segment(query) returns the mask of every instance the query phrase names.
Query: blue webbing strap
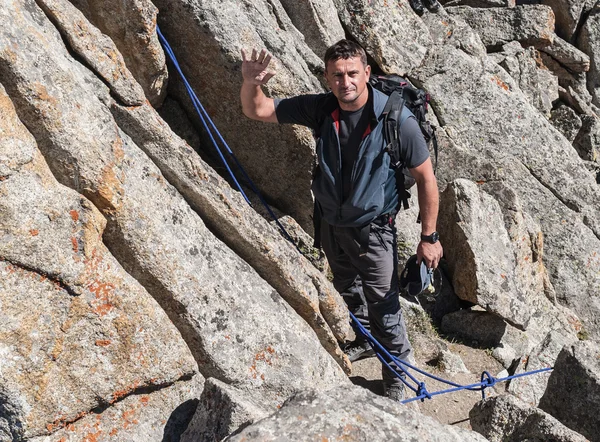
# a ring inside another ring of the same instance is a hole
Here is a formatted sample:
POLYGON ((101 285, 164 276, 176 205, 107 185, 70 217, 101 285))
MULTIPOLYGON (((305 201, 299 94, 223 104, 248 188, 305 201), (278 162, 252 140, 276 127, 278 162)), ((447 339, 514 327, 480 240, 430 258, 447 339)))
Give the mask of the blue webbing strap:
POLYGON ((371 345, 377 356, 387 368, 416 394, 416 397, 402 401, 402 403, 406 403, 418 400, 430 399, 434 396, 464 390, 477 391, 481 391, 483 400, 485 397, 485 389, 493 386, 497 383, 506 381, 517 378, 550 371, 554 368, 544 368, 501 378, 495 378, 486 371, 482 373, 480 382, 468 385, 463 385, 446 380, 431 374, 414 366, 407 362, 399 359, 387 351, 369 332, 350 311, 350 316, 356 328, 367 340, 371 345), (419 382, 407 369, 411 369, 429 378, 454 387, 447 389, 434 392, 428 392, 424 382, 419 382), (407 376, 416 386, 411 385, 405 378, 407 376))

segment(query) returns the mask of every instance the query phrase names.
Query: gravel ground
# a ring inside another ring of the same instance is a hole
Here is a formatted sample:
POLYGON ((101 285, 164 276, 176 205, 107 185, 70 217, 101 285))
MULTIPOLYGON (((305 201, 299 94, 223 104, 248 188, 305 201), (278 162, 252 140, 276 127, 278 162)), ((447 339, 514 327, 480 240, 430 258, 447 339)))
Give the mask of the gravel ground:
MULTIPOLYGON (((415 351, 416 367, 442 378, 464 385, 472 384, 480 381, 481 373, 485 370, 495 377, 504 369, 500 363, 490 355, 491 351, 470 347, 463 344, 445 340, 437 334, 428 317, 421 309, 414 305, 408 304, 403 299, 403 310, 408 329, 411 342, 415 351), (444 370, 438 359, 441 347, 460 357, 469 373, 454 373, 444 370)), ((422 402, 418 401, 412 402, 412 407, 419 409, 421 413, 432 417, 445 424, 457 425, 463 428, 471 429, 469 418, 469 411, 481 398, 481 392, 476 392, 463 390, 433 397, 422 402)), ((370 390, 376 394, 383 395, 381 380, 381 363, 374 357, 358 361, 353 364, 351 378, 352 382, 370 390)), ((428 391, 433 392, 446 389, 451 387, 437 381, 425 378, 422 374, 415 374, 420 381, 425 380, 428 391)), ((504 390, 506 384, 502 383, 486 390, 486 396, 501 394, 504 390)), ((407 391, 407 398, 414 397, 412 391, 407 391)))

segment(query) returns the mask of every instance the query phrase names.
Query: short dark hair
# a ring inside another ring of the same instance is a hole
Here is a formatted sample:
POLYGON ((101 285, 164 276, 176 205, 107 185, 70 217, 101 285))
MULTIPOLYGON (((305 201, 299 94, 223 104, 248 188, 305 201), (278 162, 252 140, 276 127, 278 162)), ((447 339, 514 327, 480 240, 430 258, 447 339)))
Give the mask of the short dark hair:
POLYGON ((359 57, 361 62, 365 67, 367 64, 367 58, 365 50, 360 45, 353 41, 345 39, 342 39, 328 48, 324 56, 325 69, 327 69, 327 64, 331 61, 335 61, 339 59, 347 59, 355 57, 359 57))

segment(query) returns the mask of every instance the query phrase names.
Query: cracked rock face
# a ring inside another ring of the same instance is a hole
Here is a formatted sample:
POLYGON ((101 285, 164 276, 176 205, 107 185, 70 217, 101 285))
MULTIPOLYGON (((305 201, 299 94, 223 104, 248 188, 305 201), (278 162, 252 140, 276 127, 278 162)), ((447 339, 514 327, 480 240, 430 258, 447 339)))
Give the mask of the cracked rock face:
POLYGON ((344 30, 338 17, 338 13, 333 0, 315 0, 308 2, 298 2, 294 0, 281 0, 281 4, 290 18, 294 26, 303 34, 307 44, 321 59, 324 56, 326 49, 333 44, 341 39, 345 38, 344 30))
POLYGON ((0 375, 0 426, 9 440, 20 440, 51 433, 84 416, 97 407, 110 405, 142 389, 160 388, 197 373, 196 363, 181 337, 164 312, 140 284, 127 274, 101 241, 105 220, 95 207, 79 194, 57 183, 36 147, 34 139, 21 124, 4 89, 0 86, 0 106, 3 116, 0 126, 0 153, 3 179, 0 183, 0 223, 3 239, 0 243, 0 304, 1 308, 0 349, 2 356, 0 375))
POLYGON ((600 408, 600 347, 596 341, 582 341, 565 346, 559 354, 548 382, 548 386, 540 402, 539 407, 556 418, 570 428, 580 433, 591 440, 597 440, 600 433, 600 422, 597 418, 596 410, 600 408))
POLYGON ((246 428, 239 433, 227 439, 227 442, 293 440, 317 440, 322 439, 358 441, 363 440, 394 440, 398 441, 427 440, 448 441, 485 441, 483 437, 474 432, 439 423, 433 419, 410 410, 406 406, 375 395, 366 389, 354 386, 337 388, 323 392, 308 392, 296 395, 285 403, 277 413, 246 428))
POLYGON ((516 442, 526 440, 550 440, 560 442, 585 442, 586 438, 562 424, 556 419, 547 413, 535 407, 531 407, 511 395, 503 395, 480 401, 469 413, 470 420, 475 431, 479 432, 492 442, 516 442))
MULTIPOLYGON (((279 207, 294 217, 305 230, 312 231, 313 203, 310 188, 315 161, 314 140, 309 129, 287 125, 270 125, 249 120, 242 115, 239 103, 239 89, 241 85, 241 49, 266 48, 278 60, 272 63, 278 74, 266 85, 267 94, 273 97, 283 97, 303 93, 319 93, 324 90, 321 82, 323 69, 322 62, 304 41, 303 35, 296 29, 279 0, 244 1, 230 0, 219 2, 203 0, 159 0, 154 2, 160 10, 159 24, 167 40, 178 42, 175 51, 188 80, 216 125, 252 179, 265 195, 279 207)), ((197 127, 202 127, 187 95, 178 78, 172 78, 173 93, 187 110, 197 127)), ((204 150, 216 157, 214 147, 207 141, 204 150)))
POLYGON ((514 8, 473 8, 466 6, 451 7, 447 9, 449 13, 461 17, 479 34, 484 45, 489 49, 494 49, 513 41, 517 41, 526 46, 534 46, 538 48, 552 44, 554 36, 555 17, 551 8, 544 5, 522 5, 514 8))
POLYGON ((137 394, 129 396, 107 408, 100 408, 59 430, 51 435, 31 439, 31 442, 78 442, 84 440, 90 440, 98 442, 121 441, 149 441, 178 440, 192 418, 198 403, 198 398, 202 392, 203 380, 201 376, 197 375, 193 378, 181 380, 172 385, 153 391, 143 391, 137 394))
MULTIPOLYGON (((346 35, 365 46, 375 68, 406 75, 432 96, 430 115, 441 142, 438 181, 444 192, 439 224, 455 291, 488 311, 460 311, 443 317, 443 328, 491 345, 507 366, 520 360, 518 371, 553 364, 561 345, 600 336, 600 194, 598 184, 598 6, 585 0, 544 1, 545 5, 514 7, 514 0, 451 0, 459 8, 418 17, 405 1, 175 0, 0 0, 0 347, 0 440, 71 441, 178 440, 189 424, 188 440, 222 438, 253 422, 233 439, 262 440, 324 436, 369 439, 406 437, 445 440, 482 440, 478 435, 435 424, 391 402, 347 386, 348 361, 337 344, 349 336, 347 309, 324 275, 317 271, 177 135, 155 111, 167 94, 165 57, 154 32, 157 16, 194 88, 233 150, 270 201, 310 231, 313 204, 309 189, 314 165, 314 141, 308 129, 251 122, 239 110, 240 50, 265 47, 275 55, 278 72, 265 89, 271 97, 323 91, 321 56, 328 45, 346 35), (259 421, 300 390, 277 414, 259 421)), ((594 422, 594 354, 575 345, 557 360, 591 385, 585 405, 568 404, 574 417, 594 422)), ((419 208, 415 206, 397 219, 407 256, 413 254, 420 228, 414 221, 419 208)), ((520 412, 528 424, 510 434, 543 434, 549 421, 538 412, 520 412)), ((542 398, 547 383, 535 380, 510 389, 532 404, 542 398)), ((559 397, 568 389, 577 390, 555 372, 543 403, 559 397)), ((177 78, 168 93, 192 116, 193 111, 177 78)), ((186 137, 207 152, 206 134, 186 137)), ((579 422, 583 434, 597 434, 579 422)))
MULTIPOLYGON (((440 235, 445 238, 445 253, 450 264, 450 269, 456 293, 460 298, 482 306, 520 329, 526 329, 532 313, 527 304, 525 290, 517 274, 511 242, 502 217, 499 204, 488 194, 479 191, 476 184, 466 180, 458 180, 451 183, 441 197, 439 224, 440 235)), ((531 252, 527 255, 531 260, 531 252)))
POLYGON ((408 2, 404 0, 389 2, 372 2, 365 0, 353 0, 347 1, 335 0, 343 24, 384 72, 403 75, 421 64, 431 44, 431 38, 428 30, 421 20, 413 13, 408 2))
POLYGON ((126 66, 122 56, 112 40, 87 21, 81 12, 65 0, 38 0, 39 5, 56 25, 61 34, 65 36, 72 50, 84 60, 93 70, 97 72, 124 104, 130 106, 139 105, 143 103, 145 99, 143 90, 126 66))
POLYGON ((72 0, 71 3, 79 8, 94 25, 106 35, 110 37, 122 55, 127 67, 144 91, 146 97, 153 106, 158 107, 162 105, 167 93, 168 73, 164 53, 159 43, 155 28, 158 10, 150 0, 123 0, 116 2, 107 2, 103 0, 72 0))
MULTIPOLYGON (((323 348, 309 327, 253 269, 216 238, 145 154, 117 125, 107 106, 111 104, 107 88, 93 78, 93 73, 72 60, 58 34, 40 8, 33 2, 23 1, 20 9, 2 8, 0 14, 15 27, 3 27, 0 33, 0 82, 6 86, 21 118, 36 138, 52 172, 65 184, 87 196, 96 207, 94 214, 108 223, 102 238, 126 269, 158 300, 168 317, 181 333, 180 346, 189 346, 202 372, 254 393, 257 400, 272 408, 295 391, 316 385, 329 386, 348 382, 340 367, 323 348), (22 38, 14 39, 17 28, 22 38)), ((124 377, 114 379, 126 393, 144 383, 162 385, 168 383, 157 364, 155 376, 140 380, 124 377)), ((106 281, 90 288, 99 292, 98 308, 109 311, 114 302, 106 281)), ((114 388, 107 387, 92 398, 111 404, 113 400, 114 388)), ((61 261, 47 257, 39 261, 60 269, 61 261)), ((70 411, 68 417, 56 416, 56 422, 67 422, 73 418, 70 411)), ((69 239, 68 246, 77 250, 84 246, 69 239)), ((98 349, 106 352, 103 339, 99 339, 98 349)), ((166 346, 159 352, 169 354, 170 349, 166 346)), ((91 358, 81 357, 84 364, 91 358)), ((132 351, 127 357, 138 357, 132 351)), ((101 331, 90 328, 92 334, 101 331)))
POLYGON ((483 183, 501 181, 519 200, 523 211, 536 218, 543 233, 544 263, 558 301, 574 311, 584 322, 592 334, 597 335, 600 322, 600 306, 594 301, 600 288, 600 229, 598 225, 600 201, 600 194, 595 178, 588 170, 571 144, 533 107, 508 74, 490 58, 478 59, 470 44, 460 42, 473 42, 469 37, 452 35, 443 39, 441 30, 449 27, 442 19, 427 16, 427 21, 432 33, 440 36, 423 66, 413 72, 416 77, 431 94, 438 119, 452 140, 445 154, 446 161, 440 161, 442 181, 448 182, 456 178, 464 178, 483 183))
POLYGON ((294 309, 312 328, 318 336, 322 345, 338 362, 345 369, 349 369, 349 362, 336 343, 347 341, 349 333, 349 320, 346 305, 325 276, 314 268, 285 238, 250 206, 184 142, 169 129, 151 107, 146 105, 133 109, 114 103, 111 108, 117 122, 150 157, 169 181, 178 189, 193 209, 202 214, 208 226, 235 252, 251 265, 265 280, 269 282, 294 309))

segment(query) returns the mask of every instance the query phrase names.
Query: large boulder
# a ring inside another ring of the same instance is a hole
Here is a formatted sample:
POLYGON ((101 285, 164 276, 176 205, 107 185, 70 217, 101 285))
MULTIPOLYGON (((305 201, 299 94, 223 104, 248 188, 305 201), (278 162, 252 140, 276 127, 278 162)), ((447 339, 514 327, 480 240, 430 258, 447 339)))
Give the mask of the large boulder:
POLYGON ((113 40, 118 50, 122 55, 128 68, 143 89, 147 98, 153 106, 158 107, 162 104, 167 92, 168 74, 164 53, 160 45, 156 31, 156 21, 158 10, 150 0, 123 0, 116 2, 108 2, 101 0, 72 0, 71 3, 78 7, 94 25, 113 40))
MULTIPOLYGON (((600 306, 595 295, 600 291, 600 258, 597 252, 600 248, 600 191, 594 175, 589 171, 572 146, 531 104, 509 75, 491 59, 474 56, 473 39, 464 33, 448 35, 448 20, 429 14, 425 19, 435 37, 433 49, 423 65, 411 74, 431 93, 433 107, 444 130, 452 142, 447 145, 444 161, 440 161, 440 183, 449 182, 456 178, 466 178, 479 183, 480 189, 504 202, 507 188, 519 202, 521 212, 539 225, 543 238, 543 261, 535 261, 546 268, 550 283, 545 290, 550 299, 554 299, 550 292, 555 291, 557 301, 572 309, 583 321, 591 336, 600 336, 600 306)), ((527 261, 524 254, 516 263, 521 271, 533 264, 532 257, 537 253, 533 249, 527 261)), ((510 197, 503 206, 502 214, 507 217, 512 214, 510 197)))
MULTIPOLYGON (((577 337, 573 334, 568 334, 563 331, 558 330, 550 332, 538 346, 529 352, 527 352, 527 356, 521 358, 515 370, 515 374, 551 367, 553 367, 558 356, 563 347, 571 344, 577 341, 577 337)), ((514 395, 530 406, 537 407, 541 398, 546 390, 548 381, 548 375, 544 374, 535 375, 516 378, 510 381, 507 390, 514 395)))
POLYGON ((323 273, 319 272, 298 250, 261 216, 211 168, 182 140, 171 131, 150 105, 131 108, 113 102, 111 109, 117 123, 153 161, 165 176, 179 191, 194 210, 200 214, 211 230, 233 250, 254 268, 294 309, 313 329, 323 345, 345 370, 349 368, 349 362, 337 344, 349 339, 349 320, 347 306, 323 273))
POLYGON ((472 428, 483 435, 491 442, 551 441, 558 442, 586 442, 586 438, 563 425, 555 418, 541 410, 527 405, 513 396, 505 394, 483 400, 474 406, 469 413, 469 417, 472 428))
POLYGON ((559 84, 558 77, 549 70, 538 66, 539 54, 535 48, 531 47, 525 49, 517 42, 512 42, 503 46, 503 52, 492 54, 493 59, 509 73, 519 85, 520 88, 529 99, 532 105, 536 107, 540 112, 549 117, 553 106, 553 102, 559 98, 558 88, 559 84))
MULTIPOLYGON (((445 251, 456 294, 462 299, 479 305, 501 317, 511 324, 521 329, 526 329, 533 312, 530 306, 530 299, 544 297, 545 269, 541 261, 542 240, 538 228, 519 211, 519 202, 513 193, 512 216, 505 221, 500 205, 494 197, 479 188, 477 184, 467 180, 457 180, 449 184, 441 199, 438 227, 441 235, 444 239, 445 251)), ((510 189, 504 189, 505 194, 511 193, 510 189)))
POLYGON ((541 0, 541 3, 551 7, 555 15, 556 27, 556 33, 565 40, 570 41, 576 32, 579 23, 586 8, 587 4, 591 3, 590 0, 541 0))
POLYGON ((375 395, 362 387, 351 386, 337 388, 323 392, 310 391, 296 395, 286 402, 277 413, 246 428, 234 436, 227 438, 227 442, 293 440, 344 440, 353 441, 376 440, 392 440, 400 442, 416 440, 455 441, 485 441, 483 437, 474 432, 453 426, 441 424, 432 418, 424 416, 400 404, 375 395))
POLYGON ((553 416, 570 428, 580 433, 593 441, 600 441, 600 421, 596 413, 600 408, 600 347, 597 342, 587 341, 582 341, 564 347, 558 356, 552 374, 549 379, 546 391, 540 401, 539 407, 553 416))
POLYGON ((588 73, 587 80, 588 88, 593 97, 593 101, 595 105, 600 107, 600 5, 596 4, 594 8, 590 13, 582 27, 577 42, 577 47, 590 57, 590 69, 588 73))
POLYGON ((532 46, 539 48, 552 44, 554 37, 554 14, 549 6, 541 5, 521 5, 514 8, 472 8, 468 6, 459 6, 445 8, 449 14, 461 17, 479 34, 484 45, 490 50, 495 50, 512 41, 518 41, 525 46, 532 46))
POLYGON ((281 3, 295 27, 303 34, 307 44, 319 57, 323 57, 327 48, 341 39, 345 38, 345 33, 339 18, 338 13, 333 0, 313 0, 304 2, 300 2, 293 0, 281 0, 281 3))
MULTIPOLYGON (((245 4, 232 0, 217 2, 205 0, 155 0, 160 12, 158 21, 162 32, 171 44, 183 71, 209 115, 251 178, 268 199, 285 212, 293 216, 305 230, 312 231, 313 202, 310 189, 315 161, 314 140, 309 130, 298 126, 267 124, 250 120, 243 115, 239 99, 239 91, 241 84, 241 51, 265 48, 276 58, 276 76, 271 79, 265 88, 267 94, 274 97, 283 97, 306 93, 318 93, 324 90, 319 78, 323 71, 322 62, 306 44, 302 35, 293 25, 280 2, 263 0, 245 4)), ((198 128, 202 126, 179 78, 171 77, 172 94, 182 103, 198 128)), ((207 143, 205 151, 213 153, 215 149, 207 143)))
MULTIPOLYGON (((149 389, 158 390, 197 373, 197 365, 181 336, 162 309, 140 284, 127 274, 101 241, 106 220, 89 201, 76 192, 59 184, 52 175, 33 138, 19 120, 9 98, 0 85, 0 108, 4 109, 0 125, 0 224, 3 233, 0 242, 0 304, 1 308, 0 349, 2 360, 0 374, 0 440, 18 441, 53 433, 99 408, 108 408, 116 402, 149 389)), ((169 417, 157 409, 153 412, 162 419, 169 417)))
POLYGON ((72 50, 80 56, 110 87, 112 92, 127 106, 141 105, 145 100, 144 92, 127 67, 122 56, 111 39, 89 23, 82 13, 69 2, 65 0, 40 0, 38 3, 48 15, 68 42, 72 50))
POLYGON ((551 45, 541 48, 541 50, 549 55, 572 72, 587 72, 590 67, 590 58, 583 52, 559 37, 555 37, 553 42, 551 45))
POLYGON ((16 8, 0 8, 0 17, 7 25, 0 30, 0 80, 6 87, 22 119, 35 137, 52 171, 61 182, 87 196, 108 220, 103 238, 112 252, 126 269, 156 298, 178 328, 199 364, 201 373, 253 392, 270 407, 275 406, 292 393, 310 386, 329 386, 348 382, 341 368, 324 350, 310 328, 252 268, 215 237, 177 191, 168 183, 155 165, 116 124, 107 106, 110 102, 107 88, 88 71, 72 59, 57 32, 37 5, 32 0, 25 0, 16 8))
POLYGON ((403 75, 421 64, 431 44, 431 39, 428 29, 412 10, 407 0, 376 2, 365 0, 335 0, 340 18, 344 26, 356 41, 364 47, 367 52, 384 72, 403 75))
POLYGON ((559 95, 562 101, 568 104, 581 114, 594 115, 596 110, 592 107, 592 96, 587 88, 587 76, 586 72, 574 72, 560 63, 550 55, 540 50, 537 61, 541 68, 548 70, 558 77, 559 83, 559 95))
POLYGON ((101 408, 85 415, 49 436, 43 436, 31 439, 30 442, 79 442, 83 441, 104 442, 127 441, 161 442, 166 441, 179 441, 191 420, 198 405, 198 399, 202 391, 203 379, 199 375, 191 379, 185 379, 157 390, 142 391, 138 394, 128 396, 105 409, 101 408))

